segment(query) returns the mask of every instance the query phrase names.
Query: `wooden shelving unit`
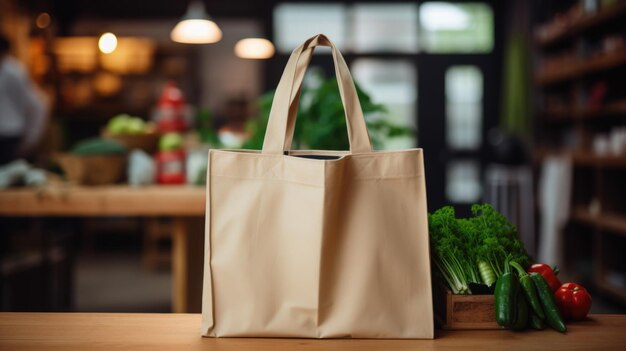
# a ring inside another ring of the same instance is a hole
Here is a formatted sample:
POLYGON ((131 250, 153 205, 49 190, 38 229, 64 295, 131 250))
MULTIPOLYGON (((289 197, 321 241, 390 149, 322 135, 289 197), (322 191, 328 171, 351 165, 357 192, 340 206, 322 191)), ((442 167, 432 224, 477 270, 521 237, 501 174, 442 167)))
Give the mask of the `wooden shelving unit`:
POLYGON ((588 59, 581 59, 573 63, 567 63, 560 65, 553 69, 541 71, 535 76, 535 83, 538 85, 549 85, 577 79, 594 73, 603 72, 617 68, 622 68, 626 62, 626 50, 605 54, 588 59))
POLYGON ((575 166, 580 167, 591 167, 600 169, 615 168, 622 168, 626 167, 626 155, 616 156, 608 155, 600 156, 590 152, 576 151, 571 152, 563 151, 555 151, 544 149, 538 149, 535 154, 537 159, 541 160, 550 155, 567 156, 571 158, 575 166))
POLYGON ((626 127, 626 1, 620 1, 589 14, 575 15, 565 21, 562 17, 581 12, 567 10, 567 6, 578 6, 583 9, 583 1, 555 1, 553 16, 561 16, 559 24, 536 23, 535 54, 537 61, 534 78, 537 105, 535 125, 536 130, 535 151, 536 159, 540 161, 548 155, 556 154, 571 157, 573 168, 570 220, 564 232, 565 254, 564 270, 569 270, 568 275, 580 277, 582 272, 576 271, 577 262, 592 262, 591 276, 581 278, 593 285, 593 289, 626 304, 626 261, 623 257, 626 247, 626 149, 623 153, 599 155, 593 152, 593 141, 600 135, 608 136, 617 127, 626 127), (618 45, 608 48, 605 41, 617 41, 618 45))
MULTIPOLYGON (((63 63, 63 52, 55 49, 63 42, 73 38, 52 36, 45 59, 56 64, 49 65, 51 75, 56 86, 54 108, 51 112, 51 121, 64 131, 63 140, 65 147, 69 147, 78 141, 98 134, 109 119, 121 113, 125 113, 149 120, 159 94, 155 87, 159 87, 169 80, 176 82, 184 91, 193 92, 198 84, 198 75, 194 73, 193 66, 198 60, 198 52, 189 46, 155 43, 147 64, 134 66, 131 70, 123 64, 115 70, 105 65, 99 55, 94 64, 86 68, 63 63), (108 77, 113 81, 118 80, 117 87, 108 92, 98 91, 96 83, 99 77, 108 77)), ((189 93, 187 101, 195 102, 199 97, 189 93)), ((131 56, 119 62, 131 61, 135 57, 131 56)), ((80 55, 76 54, 79 64, 83 59, 80 55)), ((70 58, 64 61, 73 62, 70 58)), ((126 39, 120 36, 120 40, 126 39)))
POLYGON ((616 167, 621 168, 626 167, 626 156, 598 156, 592 153, 576 152, 571 155, 576 166, 592 166, 598 168, 612 168, 616 167))
POLYGON ((622 102, 614 103, 608 105, 596 108, 554 108, 545 110, 544 114, 550 121, 557 122, 576 120, 590 120, 608 117, 621 117, 626 115, 626 101, 622 102))
POLYGON ((618 18, 626 13, 626 3, 619 3, 612 6, 602 9, 595 14, 583 16, 563 27, 558 31, 544 37, 538 36, 536 38, 536 42, 538 46, 545 48, 569 39, 576 38, 590 29, 592 29, 609 21, 618 18))
POLYGON ((576 208, 572 210, 571 218, 572 220, 581 222, 592 226, 596 226, 598 230, 610 230, 616 233, 616 234, 626 236, 626 218, 617 214, 603 214, 593 215, 590 211, 583 208, 576 208))

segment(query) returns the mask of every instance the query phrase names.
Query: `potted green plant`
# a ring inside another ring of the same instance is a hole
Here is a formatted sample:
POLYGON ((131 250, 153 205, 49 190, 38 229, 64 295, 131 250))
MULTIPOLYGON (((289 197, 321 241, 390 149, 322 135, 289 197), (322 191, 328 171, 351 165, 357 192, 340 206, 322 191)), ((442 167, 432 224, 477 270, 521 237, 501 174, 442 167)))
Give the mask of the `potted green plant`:
MULTIPOLYGON (((293 149, 304 148, 318 150, 348 150, 349 148, 344 110, 335 78, 316 77, 319 83, 313 86, 309 85, 303 87, 294 134, 293 149)), ((370 136, 374 147, 380 147, 384 138, 411 135, 414 131, 406 127, 394 125, 385 120, 384 115, 387 111, 384 106, 373 102, 368 94, 355 84, 370 136)), ((243 148, 261 150, 274 95, 274 91, 269 91, 260 98, 258 104, 258 115, 248 121, 247 128, 250 138, 244 143, 243 148)))

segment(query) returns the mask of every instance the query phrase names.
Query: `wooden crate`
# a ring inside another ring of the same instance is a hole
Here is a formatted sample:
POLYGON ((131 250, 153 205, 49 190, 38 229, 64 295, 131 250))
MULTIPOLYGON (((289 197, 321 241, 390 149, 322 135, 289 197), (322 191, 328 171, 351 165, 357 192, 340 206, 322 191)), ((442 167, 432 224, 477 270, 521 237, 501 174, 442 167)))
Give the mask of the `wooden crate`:
POLYGON ((84 185, 100 185, 113 184, 119 182, 124 176, 126 165, 126 155, 96 155, 82 156, 70 154, 61 154, 57 156, 57 160, 69 180, 84 185))
POLYGON ((482 329, 502 329, 497 324, 495 320, 494 295, 453 295, 450 290, 443 288, 434 292, 434 300, 435 316, 438 323, 443 329, 455 330, 482 329))

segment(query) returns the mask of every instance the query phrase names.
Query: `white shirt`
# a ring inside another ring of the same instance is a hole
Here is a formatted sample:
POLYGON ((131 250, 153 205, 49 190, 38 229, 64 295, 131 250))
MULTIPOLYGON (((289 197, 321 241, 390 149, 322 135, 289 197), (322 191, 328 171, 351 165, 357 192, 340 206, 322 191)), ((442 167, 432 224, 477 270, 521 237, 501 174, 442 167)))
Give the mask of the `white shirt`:
POLYGON ((23 137, 22 141, 25 147, 30 147, 36 144, 42 134, 46 115, 46 109, 44 99, 38 92, 33 85, 26 72, 18 61, 9 56, 5 56, 4 59, 0 58, 0 137, 23 137))

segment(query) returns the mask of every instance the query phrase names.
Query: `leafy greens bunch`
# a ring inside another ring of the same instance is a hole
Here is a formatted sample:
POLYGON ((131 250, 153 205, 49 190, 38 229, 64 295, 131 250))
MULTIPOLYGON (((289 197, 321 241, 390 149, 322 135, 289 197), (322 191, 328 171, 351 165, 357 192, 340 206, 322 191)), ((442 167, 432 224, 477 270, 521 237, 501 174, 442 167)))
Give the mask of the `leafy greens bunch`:
POLYGON ((492 286, 504 272, 504 264, 508 257, 526 268, 530 263, 530 258, 518 236, 516 228, 501 214, 489 204, 476 204, 471 207, 473 217, 466 219, 456 219, 454 207, 448 206, 444 207, 429 215, 429 227, 432 258, 437 273, 448 286, 454 294, 472 294, 471 283, 492 286))

